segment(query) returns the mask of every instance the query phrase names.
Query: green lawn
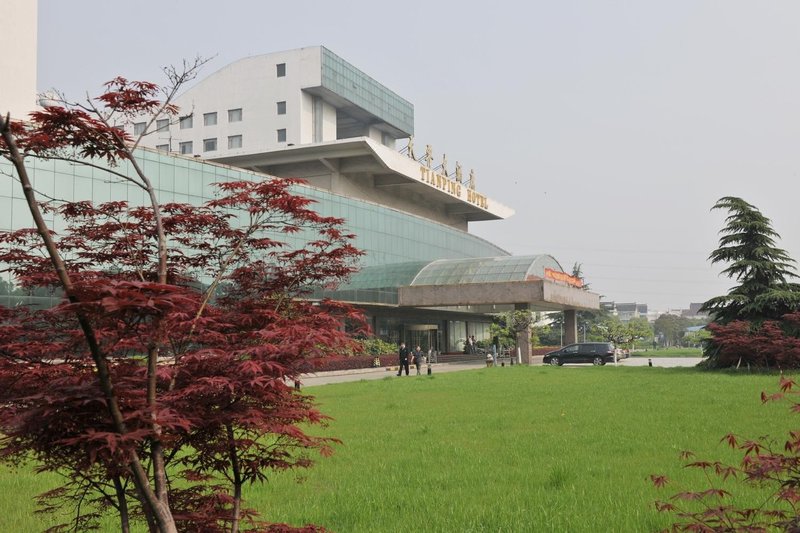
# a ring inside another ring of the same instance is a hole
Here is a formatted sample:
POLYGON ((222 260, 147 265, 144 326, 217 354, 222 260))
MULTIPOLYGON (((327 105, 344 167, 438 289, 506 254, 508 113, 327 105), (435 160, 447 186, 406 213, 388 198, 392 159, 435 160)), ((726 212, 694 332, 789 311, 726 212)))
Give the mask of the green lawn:
MULTIPOLYGON (((572 531, 652 531, 669 525, 668 517, 654 512, 652 501, 667 495, 652 488, 647 475, 662 472, 694 488, 705 488, 698 472, 682 468, 677 454, 687 448, 714 459, 735 458, 719 440, 730 431, 751 436, 770 434, 781 437, 796 423, 783 404, 760 404, 759 393, 776 388, 777 376, 709 372, 687 369, 591 367, 570 368, 514 366, 398 379, 394 378, 306 388, 306 392, 316 396, 324 411, 335 418, 327 432, 345 441, 331 458, 321 459, 312 470, 274 475, 268 485, 249 487, 246 497, 267 519, 295 524, 316 523, 338 532, 453 531, 465 532, 572 531)), ((0 475, 0 531, 36 531, 43 528, 30 513, 30 496, 46 487, 24 472, 0 475)))

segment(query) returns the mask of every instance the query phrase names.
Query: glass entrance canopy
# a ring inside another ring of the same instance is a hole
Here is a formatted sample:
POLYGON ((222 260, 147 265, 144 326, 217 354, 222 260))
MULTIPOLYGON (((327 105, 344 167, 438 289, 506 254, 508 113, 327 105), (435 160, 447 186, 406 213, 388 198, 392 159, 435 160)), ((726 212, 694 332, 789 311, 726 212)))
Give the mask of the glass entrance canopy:
POLYGON ((407 286, 446 285, 456 286, 466 284, 511 282, 545 278, 545 268, 563 272, 561 265, 551 255, 532 255, 528 256, 506 256, 437 260, 430 262, 420 261, 386 264, 366 267, 352 276, 349 282, 326 296, 358 303, 398 304, 398 288, 407 286))
POLYGON ((473 283, 483 283, 517 281, 524 281, 536 278, 545 278, 545 268, 561 272, 563 270, 559 263, 550 255, 534 255, 530 256, 506 256, 433 261, 422 268, 409 285, 453 285, 473 283))

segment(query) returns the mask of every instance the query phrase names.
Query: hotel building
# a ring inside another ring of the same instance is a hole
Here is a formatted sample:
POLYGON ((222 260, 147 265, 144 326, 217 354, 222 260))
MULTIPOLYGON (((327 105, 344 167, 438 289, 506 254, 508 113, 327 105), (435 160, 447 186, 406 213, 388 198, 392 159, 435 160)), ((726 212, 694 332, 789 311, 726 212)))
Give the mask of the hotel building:
MULTIPOLYGON (((575 310, 599 308, 599 296, 579 288, 550 255, 513 256, 492 243, 469 233, 469 222, 503 219, 512 215, 514 210, 480 193, 474 173, 434 162, 431 148, 413 148, 414 110, 410 103, 322 46, 245 58, 223 68, 195 84, 176 99, 182 113, 177 117, 143 117, 130 126, 131 134, 147 133, 139 157, 162 202, 178 201, 199 204, 211 198, 214 182, 230 180, 258 180, 270 176, 303 178, 308 182, 296 191, 316 201, 315 209, 324 215, 345 218, 347 229, 358 236, 353 245, 365 251, 362 270, 335 292, 319 294, 353 302, 365 310, 377 335, 390 342, 402 341, 445 352, 461 350, 467 336, 488 339, 491 314, 514 308, 565 312, 567 342, 576 339, 575 310)), ((57 161, 30 161, 38 192, 64 200, 126 200, 134 206, 146 203, 141 190, 116 180, 100 169, 57 161)), ((18 184, 9 178, 0 181, 0 230, 30 226, 30 218, 18 184)), ((51 296, 18 294, 10 278, 0 282, 0 303, 11 305, 23 302, 47 305, 51 296)), ((14 173, 7 161, 0 159, 0 172, 7 175, 14 173)), ((56 232, 60 221, 53 220, 56 232)))

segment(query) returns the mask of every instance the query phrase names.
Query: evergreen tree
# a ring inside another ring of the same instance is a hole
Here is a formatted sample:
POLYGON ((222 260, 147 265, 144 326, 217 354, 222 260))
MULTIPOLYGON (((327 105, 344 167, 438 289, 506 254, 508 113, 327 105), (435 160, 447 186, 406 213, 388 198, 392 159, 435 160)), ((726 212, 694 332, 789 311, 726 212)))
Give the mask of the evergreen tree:
POLYGON ((576 278, 580 279, 583 284, 581 288, 584 290, 588 291, 590 288, 589 284, 585 282, 582 270, 582 263, 575 262, 573 266, 572 272, 572 276, 576 278))
POLYGON ((712 298, 704 303, 701 310, 708 312, 714 322, 725 324, 735 320, 743 320, 758 324, 766 320, 780 320, 783 315, 800 308, 800 285, 789 281, 796 276, 794 269, 794 262, 785 251, 775 246, 775 239, 781 238, 772 228, 770 219, 766 217, 754 206, 737 197, 724 197, 719 199, 712 209, 724 209, 729 212, 725 226, 721 231, 720 246, 709 255, 711 263, 728 263, 728 267, 721 272, 740 283, 725 295, 712 298))

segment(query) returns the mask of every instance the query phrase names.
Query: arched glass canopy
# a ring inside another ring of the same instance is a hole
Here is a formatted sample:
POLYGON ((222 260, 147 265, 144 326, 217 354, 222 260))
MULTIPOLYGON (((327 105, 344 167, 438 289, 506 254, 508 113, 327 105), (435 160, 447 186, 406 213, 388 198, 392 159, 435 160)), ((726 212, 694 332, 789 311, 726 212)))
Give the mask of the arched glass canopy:
POLYGON ((517 281, 524 281, 536 278, 544 278, 546 268, 558 271, 564 271, 559 263, 550 255, 532 255, 530 256, 506 256, 433 261, 421 269, 410 284, 414 286, 423 285, 448 285, 474 283, 483 283, 517 281))
POLYGON ((561 265, 550 255, 531 255, 529 256, 506 256, 428 261, 407 262, 365 267, 353 275, 349 281, 326 295, 335 298, 366 303, 391 304, 398 304, 398 289, 402 287, 435 285, 439 286, 518 281, 526 281, 545 278, 545 268, 563 272, 561 265))

